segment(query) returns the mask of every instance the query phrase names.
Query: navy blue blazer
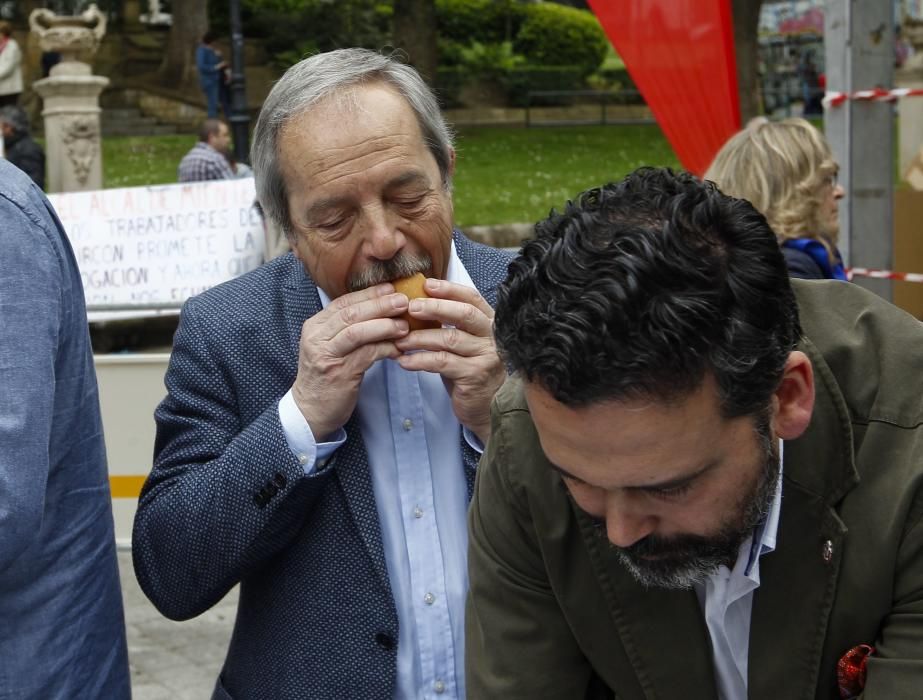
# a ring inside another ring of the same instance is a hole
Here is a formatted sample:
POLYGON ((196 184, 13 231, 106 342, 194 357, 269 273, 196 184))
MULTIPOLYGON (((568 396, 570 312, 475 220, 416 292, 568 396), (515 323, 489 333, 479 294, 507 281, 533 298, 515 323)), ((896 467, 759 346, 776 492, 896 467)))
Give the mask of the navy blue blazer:
MULTIPOLYGON (((324 469, 307 476, 288 446, 278 417, 277 402, 294 383, 302 323, 322 308, 315 284, 293 254, 286 254, 247 274, 188 300, 182 312, 166 379, 168 396, 154 413, 157 425, 154 466, 141 494, 133 531, 133 556, 139 584, 158 609, 170 619, 188 619, 206 611, 240 582, 240 601, 233 635, 214 698, 307 698, 393 699, 395 687, 398 620, 389 582, 366 452, 355 417, 346 426, 348 438, 324 469)), ((493 306, 496 287, 505 276, 510 254, 472 242, 456 232, 454 239, 458 255, 483 297, 493 306)), ((458 432, 470 497, 477 457, 458 432)))

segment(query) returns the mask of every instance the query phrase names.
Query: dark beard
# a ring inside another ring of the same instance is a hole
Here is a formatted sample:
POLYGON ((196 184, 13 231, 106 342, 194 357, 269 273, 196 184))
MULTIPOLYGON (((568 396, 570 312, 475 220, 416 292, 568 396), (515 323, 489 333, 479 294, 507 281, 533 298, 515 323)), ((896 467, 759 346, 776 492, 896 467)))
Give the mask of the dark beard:
POLYGON ((686 535, 664 538, 651 535, 625 548, 611 545, 616 556, 642 586, 671 589, 688 589, 715 573, 721 565, 732 568, 738 556, 740 546, 769 514, 775 495, 780 468, 778 451, 770 430, 768 416, 762 415, 757 418, 756 431, 761 443, 765 459, 758 481, 742 501, 739 512, 726 521, 714 536, 686 535))
POLYGON ((379 284, 411 276, 419 272, 424 274, 431 273, 432 262, 430 257, 424 253, 416 257, 401 253, 388 260, 376 261, 361 271, 349 277, 347 285, 350 292, 358 291, 379 284))

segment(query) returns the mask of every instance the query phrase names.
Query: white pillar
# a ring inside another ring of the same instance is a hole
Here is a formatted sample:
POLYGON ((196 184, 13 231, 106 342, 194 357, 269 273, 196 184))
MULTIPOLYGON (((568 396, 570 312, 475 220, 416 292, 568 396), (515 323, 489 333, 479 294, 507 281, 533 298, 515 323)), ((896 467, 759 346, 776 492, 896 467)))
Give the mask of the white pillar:
MULTIPOLYGON (((839 247, 848 265, 861 267, 893 269, 893 106, 889 103, 848 100, 840 106, 828 108, 825 113, 825 133, 840 167, 840 183, 847 192, 840 206, 840 230, 839 247)), ((825 7, 825 46, 827 91, 848 93, 878 87, 891 88, 893 76, 893 20, 891 3, 881 2, 856 2, 852 0, 827 0, 825 7)), ((887 299, 892 300, 892 283, 888 280, 856 278, 856 282, 887 299)))
POLYGON ((109 78, 91 75, 89 65, 69 60, 54 66, 50 76, 34 83, 33 88, 45 102, 43 111, 46 145, 46 175, 48 192, 63 192, 102 189, 102 161, 99 95, 109 83, 109 78))

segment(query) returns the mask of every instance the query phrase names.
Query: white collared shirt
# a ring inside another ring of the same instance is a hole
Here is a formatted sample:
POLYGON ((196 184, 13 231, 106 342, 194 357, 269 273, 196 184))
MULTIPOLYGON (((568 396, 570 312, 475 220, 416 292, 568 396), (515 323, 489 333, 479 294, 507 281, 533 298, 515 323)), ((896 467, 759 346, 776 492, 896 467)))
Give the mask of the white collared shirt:
MULTIPOLYGON (((723 565, 703 583, 694 586, 704 616, 712 644, 715 675, 719 699, 724 700, 746 700, 748 691, 748 656, 753 594, 760 584, 760 557, 764 554, 774 551, 781 508, 782 488, 782 474, 780 469, 771 510, 762 525, 741 544, 736 562, 732 570, 723 565), (758 538, 758 546, 754 546, 754 535, 758 538)), ((780 466, 782 457, 782 440, 779 444, 780 466)))

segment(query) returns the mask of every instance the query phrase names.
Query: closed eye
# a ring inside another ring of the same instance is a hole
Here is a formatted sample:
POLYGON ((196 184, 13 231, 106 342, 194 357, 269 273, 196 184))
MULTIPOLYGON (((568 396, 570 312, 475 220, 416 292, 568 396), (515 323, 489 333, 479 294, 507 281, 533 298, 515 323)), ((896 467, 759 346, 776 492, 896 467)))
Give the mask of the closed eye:
POLYGON ((694 482, 688 481, 683 484, 668 488, 658 488, 644 489, 645 492, 656 498, 667 500, 679 498, 687 494, 692 488, 694 482))

